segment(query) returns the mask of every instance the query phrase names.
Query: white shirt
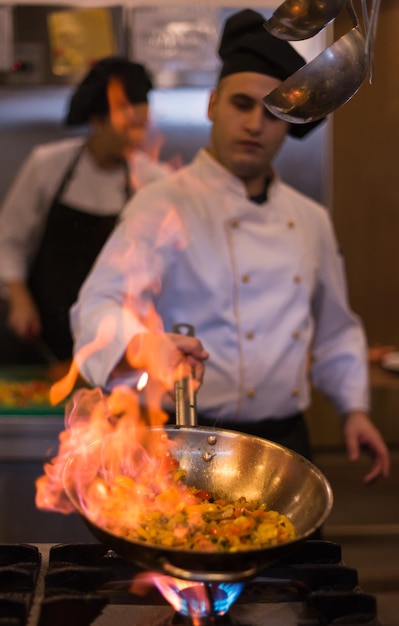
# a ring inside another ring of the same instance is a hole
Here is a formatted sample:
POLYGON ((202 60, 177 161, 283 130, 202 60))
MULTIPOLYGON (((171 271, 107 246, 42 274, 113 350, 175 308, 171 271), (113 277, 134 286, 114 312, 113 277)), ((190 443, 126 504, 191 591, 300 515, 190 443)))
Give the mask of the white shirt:
MULTIPOLYGON (((71 319, 76 341, 75 353, 84 376, 96 385, 107 386, 110 375, 132 337, 144 329, 153 304, 167 333, 175 323, 191 323, 210 356, 206 364, 204 382, 197 396, 198 412, 216 420, 256 421, 268 417, 284 417, 305 409, 309 406, 309 355, 313 361, 311 371, 314 384, 332 399, 341 413, 368 409, 368 386, 365 336, 359 320, 349 308, 342 263, 327 210, 276 178, 270 185, 268 201, 259 205, 247 199, 244 185, 202 150, 188 167, 140 191, 127 205, 120 223, 103 250, 81 291, 78 302, 72 309, 71 319), (86 359, 80 350, 95 338, 98 332, 104 347, 86 359)), ((134 374, 129 378, 113 381, 135 383, 134 374)))
MULTIPOLYGON (((54 197, 65 174, 83 142, 83 138, 73 138, 38 146, 30 154, 22 166, 6 196, 0 211, 0 282, 26 279, 30 263, 38 248, 54 197)), ((84 150, 74 171, 73 176, 62 197, 63 202, 84 212, 99 215, 115 215, 120 213, 126 201, 125 190, 125 176, 123 167, 110 171, 99 168, 88 151, 84 150)), ((129 163, 133 188, 137 189, 171 172, 168 166, 151 161, 145 153, 137 151, 129 163)))

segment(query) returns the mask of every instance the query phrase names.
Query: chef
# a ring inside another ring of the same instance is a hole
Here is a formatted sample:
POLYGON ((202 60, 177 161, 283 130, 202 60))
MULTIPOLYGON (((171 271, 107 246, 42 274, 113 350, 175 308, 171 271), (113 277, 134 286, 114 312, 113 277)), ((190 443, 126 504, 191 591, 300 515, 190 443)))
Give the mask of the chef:
POLYGON ((263 27, 264 17, 250 9, 233 14, 225 24, 219 49, 222 65, 217 86, 210 95, 208 115, 212 125, 208 147, 200 150, 190 165, 137 193, 127 206, 121 220, 84 285, 71 314, 76 359, 84 377, 94 384, 109 388, 122 382, 134 386, 142 369, 171 390, 176 369, 183 364, 190 366, 201 385, 197 395, 198 423, 236 430, 274 440, 309 457, 311 453, 303 414, 310 404, 310 381, 333 401, 341 416, 349 460, 359 459, 361 445, 368 449, 372 460, 365 482, 389 474, 389 454, 382 437, 369 418, 368 376, 366 341, 361 322, 349 307, 343 266, 328 210, 284 183, 271 163, 288 133, 297 137, 304 136, 314 125, 293 126, 270 115, 263 104, 262 98, 305 63, 289 43, 270 36, 263 27), (189 323, 196 328, 196 338, 172 332, 174 324, 189 323))
POLYGON ((169 172, 170 167, 155 162, 140 149, 146 132, 149 112, 148 95, 153 85, 145 68, 122 57, 108 57, 95 64, 77 87, 70 101, 66 124, 72 127, 88 127, 88 134, 36 147, 28 157, 4 201, 0 214, 0 284, 4 300, 0 344, 0 358, 2 363, 41 361, 41 355, 34 350, 36 338, 40 336, 58 359, 70 359, 72 352, 72 341, 69 325, 68 311, 97 255, 117 221, 120 211, 135 190, 169 172))

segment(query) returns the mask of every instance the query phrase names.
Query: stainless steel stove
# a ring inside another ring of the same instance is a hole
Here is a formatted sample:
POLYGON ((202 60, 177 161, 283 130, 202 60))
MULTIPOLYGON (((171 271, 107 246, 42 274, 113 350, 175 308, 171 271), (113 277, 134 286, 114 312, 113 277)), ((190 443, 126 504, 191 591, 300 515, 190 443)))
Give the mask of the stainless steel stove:
MULTIPOLYGON (((216 625, 255 626, 381 626, 377 613, 377 603, 373 596, 363 593, 358 584, 357 571, 343 564, 339 543, 320 541, 303 541, 290 555, 288 559, 264 570, 256 578, 245 583, 238 596, 225 614, 214 611, 206 616, 193 619, 175 611, 154 586, 144 595, 136 595, 129 592, 130 582, 143 572, 140 568, 98 543, 48 544, 0 544, 0 626, 207 626, 216 625)), ((222 584, 209 591, 219 600, 231 591, 222 584)))

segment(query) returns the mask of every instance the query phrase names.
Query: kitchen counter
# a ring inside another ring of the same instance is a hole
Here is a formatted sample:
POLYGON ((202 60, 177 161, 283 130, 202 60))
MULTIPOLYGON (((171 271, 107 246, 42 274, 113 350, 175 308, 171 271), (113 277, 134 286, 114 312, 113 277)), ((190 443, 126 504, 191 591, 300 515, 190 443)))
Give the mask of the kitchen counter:
POLYGON ((390 371, 384 368, 378 364, 374 364, 370 366, 370 385, 373 390, 388 389, 395 390, 399 390, 399 372, 390 371))
MULTIPOLYGON (((59 435, 64 429, 64 406, 52 407, 49 402, 35 403, 21 402, 21 406, 12 397, 4 397, 0 407, 0 501, 8 505, 3 507, 0 519, 0 542, 83 541, 88 539, 89 533, 77 515, 66 515, 39 510, 35 505, 36 481, 44 472, 44 464, 50 461, 58 453, 59 435)), ((39 367, 19 368, 15 366, 11 368, 0 368, 0 382, 9 381, 19 381, 46 380, 45 369, 39 367)), ((3 386, 3 394, 7 393, 3 386)))
POLYGON ((44 416, 34 415, 0 415, 0 461, 43 461, 54 455, 57 450, 58 444, 58 437, 60 433, 64 428, 64 417, 61 415, 48 415, 44 416))

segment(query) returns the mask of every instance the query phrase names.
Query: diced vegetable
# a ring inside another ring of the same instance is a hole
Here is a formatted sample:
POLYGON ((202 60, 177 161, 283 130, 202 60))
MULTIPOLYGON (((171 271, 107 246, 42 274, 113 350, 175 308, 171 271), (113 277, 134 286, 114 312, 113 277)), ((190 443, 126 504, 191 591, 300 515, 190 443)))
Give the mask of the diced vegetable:
MULTIPOLYGON (((216 499, 207 491, 186 486, 181 482, 185 474, 183 470, 170 464, 171 484, 160 490, 156 484, 138 485, 128 477, 120 476, 113 479, 102 494, 101 502, 93 506, 92 512, 96 517, 94 521, 110 532, 120 535, 129 540, 146 542, 166 547, 187 550, 214 552, 218 551, 231 552, 268 547, 295 538, 295 531, 293 525, 287 517, 273 510, 267 510, 266 503, 256 502, 248 502, 245 497, 232 501, 216 499)), ((95 488, 95 482, 91 488, 95 488)))

